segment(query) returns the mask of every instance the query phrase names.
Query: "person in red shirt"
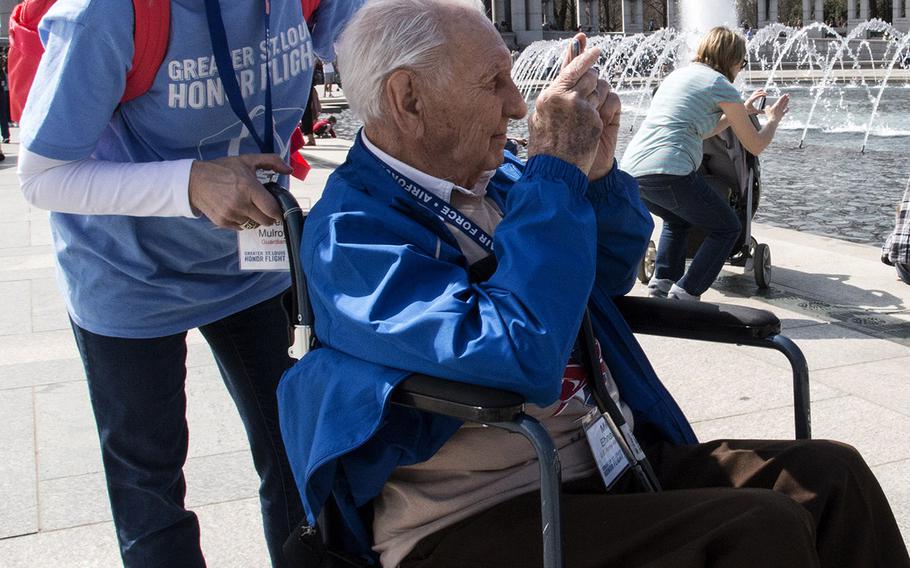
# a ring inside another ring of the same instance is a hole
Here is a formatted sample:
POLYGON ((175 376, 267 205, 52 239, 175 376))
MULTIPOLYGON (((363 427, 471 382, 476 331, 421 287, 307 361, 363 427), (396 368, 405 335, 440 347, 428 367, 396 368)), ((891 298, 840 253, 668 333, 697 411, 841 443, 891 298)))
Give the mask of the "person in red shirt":
POLYGON ((329 138, 327 137, 336 138, 337 136, 334 127, 337 121, 336 116, 329 116, 328 118, 320 119, 313 123, 313 133, 321 138, 329 138))

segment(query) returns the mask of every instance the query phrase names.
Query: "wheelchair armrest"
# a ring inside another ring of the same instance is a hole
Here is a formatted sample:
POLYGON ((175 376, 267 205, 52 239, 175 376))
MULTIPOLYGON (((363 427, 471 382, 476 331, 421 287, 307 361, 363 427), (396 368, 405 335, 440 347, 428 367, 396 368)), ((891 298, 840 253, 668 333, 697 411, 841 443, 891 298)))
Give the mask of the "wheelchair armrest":
POLYGON ((520 395, 510 392, 443 379, 421 374, 413 374, 403 381, 394 391, 391 399, 392 403, 447 416, 470 422, 487 423, 495 423, 513 421, 523 410, 524 399, 520 395))
POLYGON ((633 331, 637 333, 726 343, 747 344, 763 343, 772 336, 780 333, 781 327, 780 320, 771 312, 759 309, 723 304, 654 298, 632 297, 615 298, 615 303, 633 331))

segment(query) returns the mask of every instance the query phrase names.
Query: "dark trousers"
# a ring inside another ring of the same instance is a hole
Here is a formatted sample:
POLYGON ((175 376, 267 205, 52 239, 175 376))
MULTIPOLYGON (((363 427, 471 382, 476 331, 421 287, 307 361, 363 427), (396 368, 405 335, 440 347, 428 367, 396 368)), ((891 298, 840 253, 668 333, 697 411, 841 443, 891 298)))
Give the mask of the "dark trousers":
POLYGON ((9 120, 10 122, 9 99, 9 92, 3 89, 0 89, 0 135, 4 141, 10 138, 9 120))
POLYGON ((895 262, 895 266, 899 279, 905 283, 910 284, 910 264, 896 263, 895 262))
MULTIPOLYGON (((563 533, 567 568, 810 568, 814 567, 907 568, 910 560, 887 500, 873 475, 857 452, 847 445, 823 441, 752 441, 736 440, 677 447, 662 445, 650 449, 649 457, 665 490, 659 494, 627 493, 635 488, 629 474, 607 495, 599 477, 564 484, 563 533)), ((498 505, 423 539, 402 564, 401 568, 502 568, 542 566, 539 494, 529 493, 498 505)))
MULTIPOLYGON (((86 371, 91 400, 98 429, 112 511, 124 566, 161 566, 200 567, 205 565, 199 543, 199 526, 195 514, 184 509, 185 483, 182 468, 187 457, 188 441, 185 388, 186 333, 151 339, 122 339, 94 334, 72 325, 86 371)), ((220 372, 242 418, 261 483, 259 490, 266 539, 273 566, 284 566, 281 545, 302 517, 302 507, 280 436, 277 414, 276 387, 283 371, 292 363, 287 354, 288 340, 286 318, 277 297, 200 328, 215 356, 220 372)))
POLYGON ((729 204, 710 188, 702 176, 694 172, 686 176, 662 175, 648 175, 637 178, 641 197, 650 211, 663 219, 663 228, 660 236, 655 263, 654 278, 671 280, 690 294, 700 296, 712 285, 730 254, 741 232, 741 225, 736 214, 729 204), (694 225, 708 232, 686 272, 685 267, 689 232, 694 225))

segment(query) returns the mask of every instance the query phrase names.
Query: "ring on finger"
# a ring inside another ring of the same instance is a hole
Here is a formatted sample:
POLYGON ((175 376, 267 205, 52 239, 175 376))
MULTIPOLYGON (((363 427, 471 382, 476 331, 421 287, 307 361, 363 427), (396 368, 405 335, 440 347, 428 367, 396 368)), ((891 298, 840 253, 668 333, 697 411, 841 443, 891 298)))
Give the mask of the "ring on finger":
POLYGON ((250 230, 258 228, 260 224, 248 218, 245 222, 239 225, 241 229, 250 230))

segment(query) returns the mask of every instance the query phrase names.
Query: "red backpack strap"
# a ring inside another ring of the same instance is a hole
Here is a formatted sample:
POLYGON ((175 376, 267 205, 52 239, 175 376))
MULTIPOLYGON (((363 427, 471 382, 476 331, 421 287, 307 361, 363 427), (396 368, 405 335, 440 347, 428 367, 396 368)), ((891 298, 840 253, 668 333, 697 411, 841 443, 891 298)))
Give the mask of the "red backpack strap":
POLYGON ((301 0, 301 2, 304 20, 311 26, 312 26, 311 18, 313 13, 319 5, 320 0, 301 0))
POLYGON ((10 108, 12 120, 19 122, 30 89, 44 50, 37 29, 39 22, 56 0, 27 0, 15 6, 9 20, 9 36, 10 48, 8 56, 8 87, 10 94, 10 108))
POLYGON ((133 0, 134 10, 134 54, 131 67, 127 75, 126 86, 121 102, 126 102, 146 93, 151 86, 167 52, 170 32, 170 0, 133 0))

